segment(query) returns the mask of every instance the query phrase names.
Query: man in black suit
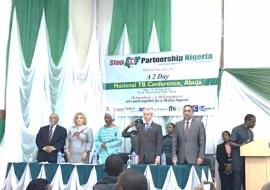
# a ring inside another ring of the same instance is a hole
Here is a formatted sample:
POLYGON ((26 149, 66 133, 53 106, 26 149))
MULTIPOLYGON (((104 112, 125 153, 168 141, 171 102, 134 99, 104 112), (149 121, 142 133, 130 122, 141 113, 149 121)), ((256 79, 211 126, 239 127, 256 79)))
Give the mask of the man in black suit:
POLYGON ((37 159, 38 162, 43 162, 47 161, 52 163, 56 163, 57 159, 57 154, 59 151, 64 152, 64 148, 65 142, 67 136, 67 132, 65 128, 59 125, 58 124, 59 118, 57 114, 51 114, 49 118, 50 124, 50 125, 45 126, 41 127, 36 137, 36 144, 38 148, 38 152, 37 159))
POLYGON ((137 144, 135 148, 135 151, 137 155, 137 159, 140 164, 160 164, 160 158, 162 151, 163 138, 162 135, 162 130, 160 125, 153 122, 152 120, 153 114, 153 110, 148 108, 145 108, 143 114, 144 119, 145 123, 139 126, 138 125, 137 144))

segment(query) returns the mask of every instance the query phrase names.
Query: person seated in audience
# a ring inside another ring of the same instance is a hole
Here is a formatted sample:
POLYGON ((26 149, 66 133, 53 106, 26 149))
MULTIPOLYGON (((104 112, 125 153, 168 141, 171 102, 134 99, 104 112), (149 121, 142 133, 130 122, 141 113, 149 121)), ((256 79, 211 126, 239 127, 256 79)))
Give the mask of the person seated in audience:
POLYGON ((49 116, 49 120, 50 124, 45 126, 41 127, 36 137, 36 144, 38 148, 37 161, 40 162, 45 162, 56 163, 57 159, 57 154, 59 151, 64 152, 64 148, 65 142, 67 136, 67 132, 65 128, 59 125, 58 124, 59 119, 58 115, 53 113, 49 116))
POLYGON ((172 165, 172 144, 173 136, 175 128, 175 125, 172 123, 168 123, 166 126, 167 135, 163 136, 163 148, 162 148, 166 156, 166 164, 168 165, 172 165))
POLYGON ((265 184, 261 189, 262 190, 270 190, 270 182, 269 182, 265 184))
POLYGON ((194 190, 216 190, 216 186, 214 182, 208 182, 206 183, 202 183, 196 186, 194 190))
POLYGON ((219 166, 218 169, 221 182, 221 190, 231 190, 233 189, 232 178, 232 167, 231 160, 232 162, 231 153, 231 147, 229 143, 230 137, 230 132, 228 131, 223 131, 222 133, 223 143, 217 145, 216 154, 216 158, 218 162, 219 166))
POLYGON ((65 150, 66 155, 68 160, 68 162, 75 163, 89 163, 89 153, 91 152, 93 144, 93 136, 92 129, 87 126, 87 119, 83 112, 79 112, 75 114, 73 122, 74 122, 75 126, 71 127, 68 133, 66 141, 65 150))
POLYGON ((115 190, 148 190, 148 185, 146 177, 140 172, 136 170, 130 169, 130 168, 125 170, 119 175, 118 179, 115 190))
POLYGON ((136 119, 136 120, 130 123, 122 132, 122 137, 126 138, 130 138, 131 142, 131 149, 130 153, 131 152, 135 151, 135 147, 137 142, 137 132, 138 132, 137 128, 138 126, 143 124, 143 120, 141 119, 136 119))
POLYGON ((47 179, 37 178, 35 179, 33 179, 28 185, 26 189, 27 190, 52 190, 52 188, 47 179))
POLYGON ((123 170, 124 163, 121 157, 115 154, 111 154, 113 155, 108 156, 105 162, 105 166, 104 171, 106 172, 107 176, 106 176, 101 180, 94 185, 93 190, 113 190, 115 189, 115 185, 117 181, 117 179, 119 175, 123 170))
POLYGON ((119 128, 112 122, 116 119, 112 116, 115 116, 111 113, 105 113, 104 118, 105 121, 105 125, 99 129, 99 130, 96 135, 95 140, 95 144, 97 152, 99 155, 99 162, 100 164, 104 164, 107 157, 112 154, 118 154, 118 150, 122 142, 121 136, 119 128))

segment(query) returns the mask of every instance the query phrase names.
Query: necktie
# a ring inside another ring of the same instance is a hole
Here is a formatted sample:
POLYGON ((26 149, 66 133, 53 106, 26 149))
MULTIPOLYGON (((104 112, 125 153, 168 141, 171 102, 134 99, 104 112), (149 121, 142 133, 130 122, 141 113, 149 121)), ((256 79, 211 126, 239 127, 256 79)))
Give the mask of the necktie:
POLYGON ((49 143, 51 141, 52 137, 52 136, 53 132, 52 134, 53 130, 52 131, 53 126, 51 125, 50 124, 49 133, 49 143))
POLYGON ((147 132, 149 127, 149 123, 146 123, 145 126, 145 132, 147 132))
POLYGON ((186 125, 184 129, 184 139, 186 143, 188 139, 189 125, 189 120, 188 122, 187 120, 186 125))

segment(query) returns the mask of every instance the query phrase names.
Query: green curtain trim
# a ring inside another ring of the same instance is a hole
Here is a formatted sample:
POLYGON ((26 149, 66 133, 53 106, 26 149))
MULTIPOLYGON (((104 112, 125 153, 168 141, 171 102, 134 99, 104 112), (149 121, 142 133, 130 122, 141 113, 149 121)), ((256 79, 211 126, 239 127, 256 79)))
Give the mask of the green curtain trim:
POLYGON ((259 95, 270 101, 270 68, 242 68, 238 69, 225 69, 225 71, 226 71, 235 77, 243 83, 248 87, 259 95))
POLYGON ((221 80, 223 75, 224 69, 221 69, 220 67, 219 71, 218 82, 217 94, 218 98, 219 98, 221 86, 221 80))
POLYGON ((115 0, 114 2, 111 29, 109 41, 108 54, 111 55, 115 54, 115 51, 118 45, 120 39, 123 32, 124 26, 126 23, 128 36, 132 52, 133 53, 143 53, 147 52, 153 27, 153 23, 155 23, 156 27, 159 44, 161 51, 167 51, 171 50, 171 0, 135 0, 131 1, 127 0, 115 0))
POLYGON ((123 31, 126 20, 127 14, 127 1, 125 0, 114 0, 113 5, 112 23, 111 28, 109 42, 108 53, 109 55, 113 55, 114 54, 117 47, 119 41, 121 37, 121 35, 123 31))
POLYGON ((66 41, 67 34, 68 30, 69 8, 69 1, 65 0, 46 0, 45 3, 45 15, 48 33, 50 49, 51 56, 53 61, 55 65, 58 65, 61 57, 63 53, 66 41))
POLYGON ((37 0, 12 0, 16 10, 19 29, 21 45, 21 48, 25 62, 25 63, 28 68, 31 66, 32 60, 36 45, 37 39, 39 32, 41 20, 44 8, 49 40, 50 52, 53 61, 57 66, 64 50, 67 34, 68 29, 69 9, 69 1, 65 0, 37 0))
POLYGON ((43 0, 13 0, 13 2, 15 6, 17 17, 19 29, 21 45, 21 48, 25 62, 26 66, 29 68, 31 65, 34 52, 39 31, 42 14, 43 10, 44 2, 43 0))
POLYGON ((155 15, 155 21, 160 48, 160 51, 170 51, 171 49, 171 0, 156 0, 155 6, 156 10, 155 15))
POLYGON ((4 135, 5 129, 5 120, 4 119, 0 119, 0 143, 1 143, 4 135))

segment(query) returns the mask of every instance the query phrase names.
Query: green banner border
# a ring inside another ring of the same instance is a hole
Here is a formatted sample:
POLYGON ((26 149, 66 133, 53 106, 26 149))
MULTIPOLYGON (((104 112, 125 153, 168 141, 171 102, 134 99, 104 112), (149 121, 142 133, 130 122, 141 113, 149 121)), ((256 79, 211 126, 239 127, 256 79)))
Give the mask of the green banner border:
POLYGON ((124 82, 108 83, 104 83, 103 85, 103 89, 106 90, 111 90, 126 89, 130 89, 149 88, 157 88, 176 87, 180 87, 199 86, 203 86, 218 85, 219 79, 220 78, 209 78, 205 79, 190 79, 180 80, 152 81, 146 81, 128 82, 124 82))

